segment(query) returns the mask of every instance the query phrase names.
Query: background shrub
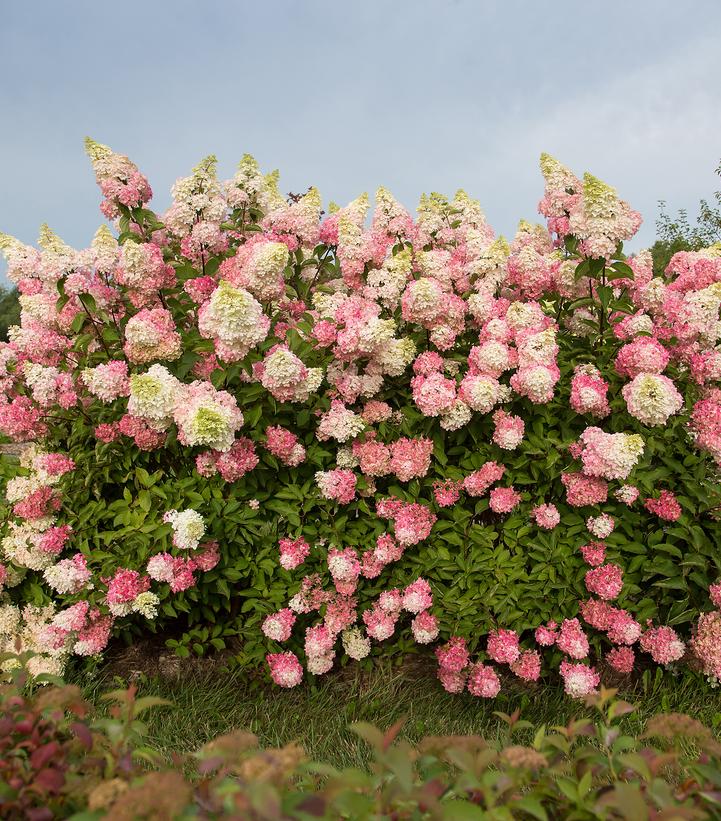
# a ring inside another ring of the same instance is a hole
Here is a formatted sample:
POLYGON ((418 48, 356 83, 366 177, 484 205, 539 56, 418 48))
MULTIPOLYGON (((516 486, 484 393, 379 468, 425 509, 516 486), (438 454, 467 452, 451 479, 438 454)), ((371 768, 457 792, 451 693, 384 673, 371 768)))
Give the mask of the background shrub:
MULTIPOLYGON (((622 588, 607 597, 642 629, 652 623, 687 629, 709 605, 709 589, 718 574, 719 504, 714 457, 719 459, 718 320, 721 259, 718 249, 676 254, 663 278, 655 277, 646 252, 627 259, 621 248, 641 220, 609 187, 587 174, 582 181, 544 154, 545 194, 540 206, 549 228, 522 223, 512 244, 494 237, 477 204, 461 191, 452 201, 436 194, 422 199, 417 222, 382 188, 369 227, 363 197, 323 219, 318 192, 280 198, 275 175, 262 175, 247 156, 232 181, 218 182, 212 156, 173 186, 174 205, 160 217, 146 207, 151 194, 147 181, 129 160, 90 140, 87 145, 104 198, 102 212, 116 223, 118 238, 100 228, 90 249, 77 253, 44 228, 40 252, 5 236, 2 243, 21 294, 21 323, 2 350, 5 394, 1 427, 17 440, 41 440, 43 451, 29 450, 8 492, 12 511, 5 524, 4 621, 8 647, 19 639, 57 671, 69 653, 91 655, 103 649, 111 630, 130 639, 161 630, 180 653, 224 648, 228 636, 239 635, 239 663, 258 663, 269 649, 302 652, 316 673, 341 650, 340 636, 355 622, 370 629, 374 653, 409 651, 417 642, 463 635, 470 651, 482 650, 488 632, 510 629, 532 654, 534 629, 575 617, 589 597, 588 562, 580 550, 612 516, 616 527, 605 539, 605 563, 622 571, 622 588), (313 606, 296 608, 299 625, 283 649, 260 631, 265 617, 282 610, 317 573, 313 606), (428 583, 431 599, 391 611, 395 641, 383 644, 363 612, 385 617, 382 595, 428 583), (585 462, 583 436, 598 428, 627 439, 602 441, 613 475, 601 480, 585 462), (52 591, 46 565, 74 556, 90 569, 84 584, 52 591), (495 491, 473 494, 468 478, 491 462, 504 467, 495 487, 512 502, 508 511, 493 503, 495 491), (202 515, 205 529, 198 551, 185 551, 170 510, 202 515), (159 554, 190 568, 193 583, 179 591, 147 568, 159 554), (279 542, 304 538, 311 550, 300 571, 278 566, 279 542), (603 484, 602 499, 571 505, 564 476, 603 484), (371 442, 392 450, 394 467, 363 471, 358 454, 371 442), (582 376, 602 382, 602 410, 581 407, 574 393, 582 376), (269 429, 280 427, 305 451, 299 465, 269 444, 269 429), (359 574, 356 561, 375 561, 376 541, 388 533, 399 555, 359 574), (309 651, 307 630, 319 626, 317 610, 336 650, 309 651), (637 434, 644 445, 625 473, 616 464, 637 434), (522 426, 521 441, 508 443, 498 432, 505 423, 522 426), (539 527, 537 507, 551 504, 555 527, 539 527), (408 539, 399 537, 398 508, 410 510, 408 539), (481 346, 490 340, 509 360, 497 364, 481 346), (629 485, 639 500, 628 504, 613 495, 629 485), (350 570, 330 572, 337 549, 350 570), (428 613, 424 639, 411 618, 428 613), (163 384, 172 395, 170 411, 161 410, 163 384), (73 460, 52 473, 46 465, 65 456, 73 460), (62 542, 57 553, 43 541, 50 532, 62 542), (640 395, 636 374, 656 385, 640 395), (242 410, 242 426, 231 420, 229 408, 242 410)), ((614 644, 605 627, 582 614, 597 654, 614 644)), ((644 651, 668 664, 649 636, 644 651)), ((696 659, 713 676, 716 657, 696 659)), ((548 650, 554 665, 565 656, 548 650)))

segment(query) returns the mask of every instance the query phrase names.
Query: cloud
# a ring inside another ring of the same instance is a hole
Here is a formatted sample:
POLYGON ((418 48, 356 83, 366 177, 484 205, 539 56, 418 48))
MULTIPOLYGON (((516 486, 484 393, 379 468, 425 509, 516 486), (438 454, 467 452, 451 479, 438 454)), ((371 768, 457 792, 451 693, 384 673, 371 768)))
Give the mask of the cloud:
POLYGON ((704 37, 672 53, 661 54, 657 61, 611 79, 602 87, 587 91, 582 85, 552 108, 527 120, 513 117, 498 125, 497 144, 499 151, 486 166, 497 165, 497 176, 514 180, 514 169, 525 169, 520 181, 511 184, 509 199, 522 206, 533 193, 538 197, 537 176, 531 191, 526 171, 529 162, 535 162, 540 150, 548 151, 579 174, 587 169, 616 187, 620 194, 644 215, 645 223, 634 242, 635 247, 653 243, 657 202, 665 199, 671 208, 687 207, 692 211, 701 196, 708 196, 714 184, 713 172, 721 155, 721 108, 718 91, 710 78, 721 76, 721 52, 716 38, 704 37))
POLYGON ((690 26, 688 8, 671 0, 608 1, 601 6, 558 0, 551 7, 522 1, 428 0, 342 4, 328 0, 268 0, 261 4, 206 3, 126 0, 122 16, 106 4, 72 1, 47 5, 41 18, 21 3, 10 6, 0 30, 0 105, 5 127, 0 130, 0 229, 32 243, 40 222, 47 221, 70 245, 87 245, 99 221, 99 195, 81 145, 86 133, 130 156, 151 179, 156 211, 168 206, 170 185, 209 152, 218 154, 221 175, 229 176, 242 153, 254 153, 264 169, 280 168, 282 191, 299 191, 315 183, 325 199, 343 203, 383 183, 411 210, 424 190, 451 193, 461 186, 480 201, 496 231, 513 234, 518 218, 534 219, 542 188, 537 156, 545 149, 578 172, 588 169, 616 187, 646 218, 638 243, 652 242, 657 199, 667 199, 671 208, 692 207, 713 190, 721 119, 721 50, 709 32, 721 21, 721 4, 697 1, 690 26))

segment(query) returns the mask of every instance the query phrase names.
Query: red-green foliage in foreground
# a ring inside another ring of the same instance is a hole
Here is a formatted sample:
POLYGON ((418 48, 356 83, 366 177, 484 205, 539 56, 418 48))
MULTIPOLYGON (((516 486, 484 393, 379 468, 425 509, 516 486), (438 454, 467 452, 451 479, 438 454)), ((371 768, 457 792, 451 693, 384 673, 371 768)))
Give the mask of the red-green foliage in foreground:
POLYGON ((427 737, 415 746, 399 738, 402 721, 384 733, 369 724, 357 723, 351 728, 369 744, 373 755, 369 769, 337 769, 324 763, 308 761, 297 743, 274 749, 260 749, 256 736, 241 730, 217 738, 190 756, 175 755, 168 763, 146 745, 143 712, 168 703, 154 697, 137 697, 134 687, 106 694, 110 715, 99 718, 76 687, 57 682, 28 693, 22 677, 0 688, 0 816, 6 819, 133 819, 216 818, 239 819, 440 819, 573 818, 578 819, 717 818, 721 799, 721 745, 703 724, 683 714, 660 714, 649 721, 642 736, 623 735, 619 719, 635 709, 606 690, 587 699, 597 711, 597 718, 576 720, 564 727, 535 727, 530 723, 498 712, 504 728, 495 741, 476 736, 427 737))

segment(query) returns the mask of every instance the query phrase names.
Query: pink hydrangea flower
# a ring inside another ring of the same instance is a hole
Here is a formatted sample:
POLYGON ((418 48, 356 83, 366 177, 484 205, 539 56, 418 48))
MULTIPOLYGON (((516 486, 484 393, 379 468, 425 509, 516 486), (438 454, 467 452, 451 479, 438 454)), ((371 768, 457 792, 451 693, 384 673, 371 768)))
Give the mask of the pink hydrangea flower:
POLYGON ((564 689, 566 694, 574 698, 581 698, 595 692, 600 682, 600 676, 593 668, 586 664, 563 661, 560 667, 560 673, 564 682, 564 689))
POLYGON ((338 592, 347 595, 354 592, 361 569, 361 565, 356 551, 349 547, 342 550, 333 547, 328 551, 327 560, 328 568, 338 592))
POLYGON ((283 568, 287 570, 291 570, 297 567, 304 562, 310 552, 310 545, 301 537, 294 539, 284 538, 279 541, 280 557, 280 563, 283 568))
POLYGON ((53 555, 57 555, 62 552, 72 532, 72 527, 68 524, 51 527, 43 532, 38 543, 38 548, 42 551, 53 555))
POLYGON ((527 681, 537 681, 540 676, 541 668, 541 658, 538 652, 533 650, 524 650, 516 661, 511 664, 511 671, 520 678, 527 681))
POLYGON ((437 371, 427 375, 416 375, 411 381, 413 400, 423 415, 430 417, 436 417, 449 410, 456 400, 456 384, 455 380, 447 378, 437 371))
POLYGON ((639 491, 637 487, 626 484, 615 490, 613 494, 617 501, 630 506, 635 502, 639 495, 639 491))
POLYGON ((635 655, 632 647, 613 647, 606 655, 606 659, 611 667, 621 674, 628 674, 632 672, 635 664, 635 655))
POLYGON ((608 491, 608 485, 602 478, 587 476, 582 473, 561 473, 561 480, 566 489, 566 500, 571 506, 580 507, 601 504, 607 501, 608 491))
POLYGON ((107 645, 112 627, 113 621, 112 617, 100 615, 99 611, 94 610, 90 612, 88 623, 77 634, 73 649, 74 653, 81 656, 92 656, 101 653, 107 645))
POLYGON ((291 467, 295 467, 302 463, 305 459, 306 451, 296 435, 290 431, 280 426, 270 426, 265 429, 266 441, 265 446, 268 451, 283 463, 291 467))
POLYGON ((505 467, 495 462, 487 462, 478 470, 466 476, 463 482, 463 486, 467 493, 472 496, 482 496, 487 492, 491 485, 502 478, 505 472, 505 467))
POLYGON ((556 640, 556 646, 564 653, 575 659, 582 659, 589 655, 589 644, 588 639, 581 626, 577 618, 573 619, 566 619, 562 622, 558 636, 556 640))
POLYGON ((521 442, 524 436, 525 426, 523 421, 520 417, 509 414, 500 409, 493 413, 494 431, 492 441, 504 450, 515 450, 521 442))
POLYGON ((615 644, 632 645, 641 637, 642 629, 641 624, 637 621, 625 610, 611 608, 608 616, 606 628, 608 639, 615 644))
POLYGON ((600 566, 588 571, 585 576, 585 585, 587 590, 605 600, 611 600, 617 597, 621 591, 623 586, 623 572, 622 568, 614 564, 604 564, 600 566))
POLYGON ((547 530, 551 530, 557 526, 560 522, 560 514, 554 504, 542 504, 533 508, 531 514, 537 525, 543 529, 547 530))
POLYGON ((592 567, 597 567, 603 563, 605 559, 606 547, 605 543, 601 542, 591 542, 580 547, 580 551, 585 562, 592 567))
POLYGON ((446 480, 436 480, 433 484, 433 491, 436 502, 440 507, 449 507, 455 504, 460 497, 460 490, 462 487, 462 483, 458 481, 448 479, 446 480))
POLYGON ((106 596, 106 601, 113 615, 126 615, 126 606, 135 600, 139 594, 148 590, 150 585, 150 578, 146 576, 141 576, 137 571, 123 568, 119 568, 108 582, 108 588, 106 596))
POLYGON ((466 644, 465 639, 456 636, 452 636, 447 643, 441 647, 436 648, 435 653, 437 659, 440 667, 445 670, 453 672, 459 672, 465 669, 469 662, 469 653, 466 644))
POLYGON ((650 654, 656 663, 665 665, 675 662, 682 658, 685 652, 685 646, 673 628, 665 626, 651 627, 644 632, 640 639, 640 646, 643 651, 650 654))
POLYGON ((295 614, 288 608, 284 608, 276 613, 271 614, 264 619, 261 628, 263 633, 269 638, 275 641, 282 642, 290 638, 293 626, 296 620, 295 614))
POLYGON ((392 471, 400 481, 409 481, 414 478, 424 477, 430 468, 430 459, 433 449, 433 441, 426 438, 412 439, 402 438, 390 444, 391 459, 390 466, 392 471))
POLYGON ((377 602, 378 607, 379 607, 386 612, 399 615, 403 607, 403 595, 399 589, 390 589, 392 590, 383 591, 379 596, 377 602))
POLYGON ((615 528, 615 522, 613 518, 607 514, 601 514, 594 517, 589 517, 586 521, 586 526, 590 533, 600 539, 604 539, 611 535, 615 528))
POLYGON ((485 698, 494 698, 500 691, 500 681, 497 674, 492 667, 479 663, 471 665, 468 671, 467 682, 467 689, 472 695, 485 698))
POLYGON ((325 624, 307 628, 305 634, 305 652, 308 657, 317 656, 324 656, 330 653, 333 649, 336 637, 328 628, 325 624))
POLYGON ((340 504, 348 504, 355 498, 356 490, 356 477, 352 470, 342 469, 337 469, 325 472, 321 471, 316 472, 315 479, 322 496, 329 500, 338 502, 340 504))
POLYGON ((394 516, 395 536, 399 543, 404 546, 409 546, 417 544, 428 537, 436 520, 436 516, 424 505, 413 503, 402 506, 394 516))
POLYGON ((534 636, 536 643, 542 646, 553 646, 557 640, 558 634, 556 622, 549 622, 548 624, 539 626, 535 631, 534 636))
POLYGON ((392 409, 387 403, 376 400, 369 400, 364 406, 361 415, 364 421, 370 425, 389 420, 392 414, 392 409))
POLYGON ((437 618, 426 610, 417 614, 412 621, 411 626, 412 631, 415 641, 420 644, 427 644, 432 642, 438 637, 439 627, 437 618))
POLYGON ((291 652, 283 652, 285 653, 268 654, 266 657, 272 679, 278 685, 285 688, 291 688, 296 686, 301 682, 303 674, 303 669, 296 655, 291 652))
POLYGON ((690 648, 694 656, 698 660, 705 675, 709 676, 716 680, 721 680, 721 614, 718 610, 702 614, 694 628, 690 644, 690 648))
POLYGON ((616 371, 622 376, 632 379, 640 374, 647 373, 659 374, 664 371, 670 359, 669 353, 658 340, 652 337, 640 337, 622 346, 616 356, 615 363, 616 371))
POLYGON ((50 515, 60 509, 62 503, 60 494, 48 486, 44 486, 31 493, 13 506, 13 513, 16 517, 29 520, 38 520, 50 515))
POLYGON ((116 440, 120 434, 120 432, 116 424, 102 423, 94 428, 94 434, 98 440, 106 444, 108 444, 116 440))
POLYGON ((583 448, 580 457, 583 463, 583 471, 588 476, 601 477, 608 480, 625 480, 643 453, 644 449, 643 439, 638 435, 621 433, 609 434, 596 427, 587 427, 580 437, 583 448))
POLYGON ((406 587, 402 595, 402 600, 403 608, 408 611, 415 614, 421 613, 431 607, 433 602, 430 585, 424 578, 418 578, 416 581, 406 587))
POLYGON ((681 507, 673 493, 667 490, 661 490, 658 499, 648 498, 644 501, 644 506, 649 512, 653 513, 665 521, 676 521, 681 517, 682 511, 681 507))
POLYGON ((598 418, 603 418, 610 413, 610 409, 607 398, 608 385, 603 379, 599 371, 592 365, 575 366, 571 387, 570 405, 578 414, 590 414, 598 418))
POLYGON ((451 694, 456 694, 461 693, 465 690, 467 676, 465 672, 453 670, 445 667, 438 667, 437 675, 444 689, 451 694))
POLYGON ((490 492, 489 499, 489 505, 492 510, 497 513, 509 513, 521 502, 521 494, 516 491, 512 486, 507 488, 495 488, 490 492))
POLYGON ((493 630, 489 633, 487 641, 487 652, 491 659, 499 663, 511 664, 517 660, 520 655, 519 640, 518 634, 513 630, 503 629, 493 630))
POLYGON ((396 612, 390 612, 378 606, 374 607, 363 612, 362 618, 366 626, 367 632, 370 637, 378 641, 382 641, 393 635, 398 615, 396 612))

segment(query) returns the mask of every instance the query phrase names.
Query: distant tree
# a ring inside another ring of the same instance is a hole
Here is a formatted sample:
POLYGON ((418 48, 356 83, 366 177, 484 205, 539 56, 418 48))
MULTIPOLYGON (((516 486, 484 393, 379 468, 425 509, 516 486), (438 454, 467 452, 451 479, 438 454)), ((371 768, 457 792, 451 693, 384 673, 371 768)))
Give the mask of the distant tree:
MULTIPOLYGON (((656 223, 658 238, 651 249, 654 265, 654 273, 658 275, 664 271, 672 256, 678 251, 697 250, 721 241, 721 189, 713 194, 715 204, 703 199, 699 202, 699 213, 694 226, 690 223, 686 209, 679 210, 678 214, 674 217, 667 213, 665 201, 659 201, 660 213, 656 223)), ((721 161, 715 173, 721 177, 721 161)))
POLYGON ((10 289, 4 286, 0 285, 0 341, 7 341, 7 334, 9 326, 14 325, 19 323, 20 309, 18 298, 18 293, 16 288, 10 289))

